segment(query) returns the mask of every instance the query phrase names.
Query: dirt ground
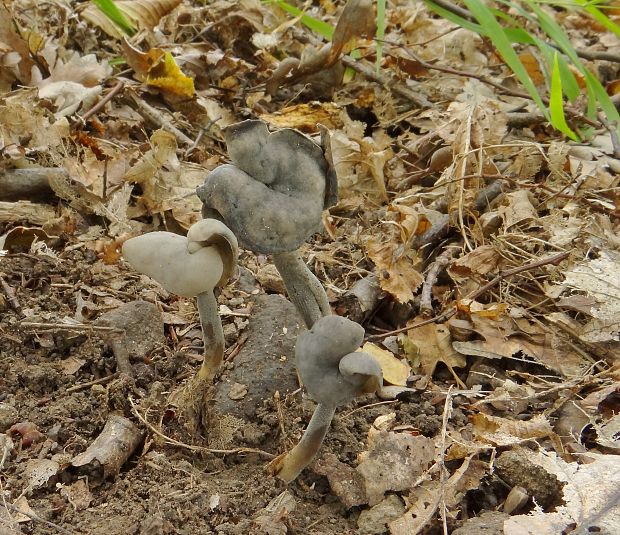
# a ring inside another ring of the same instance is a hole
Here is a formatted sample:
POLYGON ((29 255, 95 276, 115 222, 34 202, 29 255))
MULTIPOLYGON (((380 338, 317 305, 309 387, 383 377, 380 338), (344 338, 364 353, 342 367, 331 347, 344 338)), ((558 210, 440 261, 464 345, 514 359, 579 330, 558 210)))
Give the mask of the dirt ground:
MULTIPOLYGON (((121 414, 139 423, 126 400, 131 395, 140 414, 148 410, 149 420, 156 424, 166 418, 166 405, 152 400, 177 388, 197 365, 201 341, 191 304, 187 306, 194 321, 184 335, 173 334, 174 327, 167 325, 165 342, 140 362, 134 362, 136 378, 120 377, 76 391, 70 390, 113 375, 117 363, 101 333, 17 327, 19 315, 6 304, 0 320, 0 433, 19 422, 31 422, 42 434, 30 447, 22 447, 3 467, 3 491, 14 497, 25 495, 31 508, 57 529, 40 522, 9 523, 3 518, 0 533, 56 533, 61 527, 71 533, 106 534, 286 533, 355 533, 360 507, 346 508, 331 491, 327 479, 309 468, 298 481, 287 487, 295 507, 280 518, 270 516, 271 527, 262 528, 252 520, 264 515, 266 506, 286 489, 285 485, 264 472, 269 457, 256 454, 224 454, 202 453, 164 443, 157 435, 149 434, 116 477, 88 485, 87 507, 73 505, 66 490, 78 477, 63 469, 34 489, 29 478, 30 462, 55 458, 63 468, 96 438, 111 413, 121 414)), ((227 449, 249 446, 274 455, 293 445, 311 414, 312 404, 293 391, 297 383, 292 365, 294 332, 279 342, 273 339, 285 323, 294 328, 299 321, 291 304, 278 294, 254 296, 235 285, 220 303, 237 302, 236 309, 251 310, 247 329, 251 331, 253 347, 229 360, 217 388, 223 393, 235 375, 236 358, 257 363, 241 378, 259 393, 251 392, 255 413, 251 415, 256 432, 237 427, 227 449), (261 360, 290 363, 279 368, 279 376, 268 366, 261 370, 261 360)), ((124 269, 111 278, 112 270, 89 258, 89 253, 74 249, 55 258, 17 254, 3 260, 5 282, 18 290, 16 297, 33 322, 75 315, 77 295, 88 296, 90 320, 105 312, 104 297, 126 302, 152 292, 153 284, 143 285, 124 269)), ((423 436, 434 437, 441 426, 443 403, 433 399, 433 393, 418 393, 406 400, 381 404, 369 397, 340 409, 321 452, 335 454, 341 462, 352 464, 364 446, 370 424, 379 416, 395 411, 398 424, 414 426, 423 436)), ((238 402, 220 394, 223 411, 241 421, 249 416, 247 410, 234 407, 238 402)), ((174 439, 189 439, 171 418, 170 425, 161 424, 160 430, 174 439)), ((158 305, 168 310, 178 310, 177 298, 169 296, 158 305)), ((213 441, 195 436, 191 445, 208 447, 213 441)), ((464 415, 459 409, 456 422, 467 423, 464 415)))
POLYGON ((541 2, 542 13, 568 35, 558 43, 528 10, 495 3, 501 22, 545 47, 511 43, 550 109, 524 90, 489 35, 468 29, 477 15, 447 1, 448 17, 441 16, 426 2, 388 1, 383 34, 375 34, 377 3, 364 0, 294 2, 306 15, 285 3, 254 0, 141 0, 150 6, 137 16, 138 33, 124 35, 91 2, 14 0, 0 3, 0 534, 191 535, 198 534, 527 535, 570 533, 620 534, 620 286, 620 143, 614 126, 620 87, 617 5, 594 19, 582 8, 541 2), (297 444, 316 407, 300 386, 294 364, 294 345, 303 325, 269 256, 241 250, 236 277, 217 294, 226 344, 223 367, 201 401, 207 410, 194 420, 180 401, 203 359, 203 337, 195 300, 177 297, 129 267, 119 254, 124 240, 158 230, 185 235, 206 211, 196 191, 216 167, 236 162, 229 127, 247 119, 261 121, 272 131, 294 128, 281 152, 265 151, 269 169, 284 170, 312 140, 321 176, 314 234, 300 246, 300 254, 326 291, 333 313, 360 323, 367 331, 364 348, 380 361, 385 388, 339 408, 317 458, 288 486, 270 474, 268 463, 297 444), (565 85, 564 110, 557 101, 558 75, 565 85), (452 20, 467 15, 463 28, 452 20))

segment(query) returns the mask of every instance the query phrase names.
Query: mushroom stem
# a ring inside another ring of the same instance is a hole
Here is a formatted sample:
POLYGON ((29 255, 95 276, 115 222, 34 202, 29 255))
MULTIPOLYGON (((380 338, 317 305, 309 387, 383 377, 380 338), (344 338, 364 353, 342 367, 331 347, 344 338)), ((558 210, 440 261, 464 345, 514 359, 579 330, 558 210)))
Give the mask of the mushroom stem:
POLYGON ((222 363, 225 343, 222 324, 218 311, 218 304, 213 292, 207 291, 197 295, 197 305, 203 334, 204 352, 204 358, 200 369, 197 374, 198 380, 211 381, 222 363))
POLYGON ((309 269, 297 250, 292 252, 273 253, 273 261, 282 278, 290 299, 296 307, 308 328, 311 328, 314 323, 322 317, 332 314, 326 292, 317 278, 309 269))
POLYGON ((272 473, 288 483, 292 481, 300 474, 303 469, 311 463, 320 448, 329 428, 336 409, 335 405, 323 403, 319 403, 316 407, 308 426, 299 443, 291 450, 279 456, 270 463, 269 467, 272 473))

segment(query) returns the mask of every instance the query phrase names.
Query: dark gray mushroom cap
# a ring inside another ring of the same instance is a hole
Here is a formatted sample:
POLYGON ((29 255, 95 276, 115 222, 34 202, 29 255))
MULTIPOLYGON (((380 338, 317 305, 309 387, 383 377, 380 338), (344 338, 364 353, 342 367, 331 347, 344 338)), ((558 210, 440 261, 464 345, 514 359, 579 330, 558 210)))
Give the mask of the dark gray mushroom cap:
POLYGON ((229 155, 233 163, 220 166, 206 176, 204 185, 198 188, 197 193, 210 217, 219 217, 234 233, 243 247, 265 254, 292 251, 300 247, 307 238, 320 229, 322 212, 328 199, 333 203, 334 175, 321 147, 298 131, 291 129, 285 129, 270 133, 265 123, 254 119, 228 126, 224 131, 229 155))
POLYGON ((347 402, 360 394, 374 391, 382 387, 382 373, 380 365, 373 357, 365 353, 356 351, 363 341, 364 331, 360 325, 343 317, 333 315, 320 318, 311 329, 299 335, 296 344, 296 359, 300 376, 309 394, 316 402, 330 404, 336 406, 347 402))

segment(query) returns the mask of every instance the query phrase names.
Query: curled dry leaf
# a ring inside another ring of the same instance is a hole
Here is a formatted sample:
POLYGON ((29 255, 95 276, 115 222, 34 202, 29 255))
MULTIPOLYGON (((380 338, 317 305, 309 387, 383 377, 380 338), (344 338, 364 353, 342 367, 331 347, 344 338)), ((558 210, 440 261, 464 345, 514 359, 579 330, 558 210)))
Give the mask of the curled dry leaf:
POLYGON ((46 438, 44 434, 40 432, 37 426, 31 422, 21 422, 10 427, 7 432, 9 435, 13 434, 13 435, 17 434, 21 436, 22 440, 21 444, 22 448, 26 448, 37 442, 41 442, 46 438))
POLYGON ((332 39, 331 49, 327 61, 330 66, 341 54, 349 52, 351 47, 355 45, 355 40, 364 36, 372 37, 375 32, 375 18, 372 0, 348 0, 338 20, 332 39))
POLYGON ((128 63, 134 70, 138 78, 149 86, 161 89, 165 95, 189 99, 193 97, 195 92, 193 79, 185 75, 181 70, 170 53, 160 48, 152 48, 144 53, 133 47, 126 39, 123 43, 123 50, 128 63))
POLYGON ((471 418, 474 434, 478 441, 497 446, 506 446, 534 439, 538 439, 548 437, 554 434, 551 425, 544 415, 537 415, 527 421, 514 420, 507 418, 496 417, 480 413, 475 415, 471 418))
MULTIPOLYGON (((118 8, 134 25, 140 29, 151 29, 157 25, 162 18, 178 6, 182 0, 118 0, 115 3, 118 8)), ((106 33, 112 37, 119 38, 123 37, 122 33, 98 7, 90 2, 81 13, 81 17, 92 24, 98 26, 106 33)))
POLYGON ((547 533, 565 533, 569 531, 583 533, 620 533, 620 503, 618 499, 617 478, 612 476, 620 473, 620 457, 613 455, 602 455, 594 453, 587 453, 594 461, 587 464, 567 463, 554 454, 540 452, 531 454, 530 458, 565 483, 562 496, 563 504, 551 512, 545 513, 537 509, 526 515, 511 516, 504 522, 504 535, 527 535, 547 533))

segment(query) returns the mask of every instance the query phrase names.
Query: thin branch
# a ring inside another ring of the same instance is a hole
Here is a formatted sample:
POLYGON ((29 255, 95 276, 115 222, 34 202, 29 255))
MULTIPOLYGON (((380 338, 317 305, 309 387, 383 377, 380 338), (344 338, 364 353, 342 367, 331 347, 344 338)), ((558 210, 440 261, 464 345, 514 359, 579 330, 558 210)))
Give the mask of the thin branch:
POLYGON ((83 124, 92 116, 102 109, 115 95, 121 91, 124 86, 123 82, 118 82, 112 89, 91 108, 80 117, 79 117, 83 124))
POLYGON ((196 452, 200 452, 216 454, 256 454, 271 459, 275 457, 275 455, 259 449, 253 448, 241 447, 230 449, 217 449, 209 448, 187 444, 167 436, 150 423, 145 417, 140 414, 132 398, 128 396, 128 399, 132 408, 132 413, 153 433, 163 439, 165 443, 186 449, 196 452))
POLYGON ((20 304, 16 297, 14 289, 9 285, 0 273, 0 285, 8 300, 12 308, 21 316, 23 316, 23 312, 20 304))
POLYGON ((51 323, 29 322, 22 322, 18 324, 25 328, 30 328, 42 330, 67 330, 105 332, 123 333, 126 331, 117 328, 76 323, 76 324, 51 323))
POLYGON ((40 517, 34 513, 27 511, 21 509, 8 502, 4 502, 4 506, 13 511, 19 514, 23 514, 35 522, 40 523, 61 533, 65 535, 73 535, 72 531, 66 529, 59 525, 46 520, 40 517))
MULTIPOLYGON (((489 282, 470 294, 465 299, 473 301, 497 285, 502 281, 520 273, 528 271, 547 265, 557 265, 569 256, 571 252, 562 252, 557 254, 511 269, 502 272, 489 282)), ((416 324, 397 329, 387 332, 367 337, 368 340, 379 340, 397 334, 411 330, 433 323, 439 323, 445 321, 455 315, 458 309, 455 304, 449 310, 439 315, 416 324)))

